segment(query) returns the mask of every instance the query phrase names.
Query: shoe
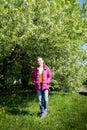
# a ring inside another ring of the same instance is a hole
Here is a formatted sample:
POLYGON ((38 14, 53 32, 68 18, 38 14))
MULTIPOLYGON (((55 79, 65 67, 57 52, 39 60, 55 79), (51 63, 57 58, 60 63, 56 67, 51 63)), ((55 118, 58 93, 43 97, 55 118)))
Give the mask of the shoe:
POLYGON ((44 113, 42 113, 40 117, 41 119, 45 117, 47 115, 44 113))

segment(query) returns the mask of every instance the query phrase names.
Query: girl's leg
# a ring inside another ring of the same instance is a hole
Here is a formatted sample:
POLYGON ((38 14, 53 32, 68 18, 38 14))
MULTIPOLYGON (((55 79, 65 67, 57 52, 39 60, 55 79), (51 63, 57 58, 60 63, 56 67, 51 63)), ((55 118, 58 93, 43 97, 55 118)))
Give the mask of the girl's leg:
POLYGON ((42 98, 42 90, 37 90, 38 97, 40 109, 41 114, 42 113, 44 113, 44 108, 42 98))
POLYGON ((46 113, 47 112, 48 102, 48 90, 44 90, 43 92, 44 104, 44 112, 46 113))

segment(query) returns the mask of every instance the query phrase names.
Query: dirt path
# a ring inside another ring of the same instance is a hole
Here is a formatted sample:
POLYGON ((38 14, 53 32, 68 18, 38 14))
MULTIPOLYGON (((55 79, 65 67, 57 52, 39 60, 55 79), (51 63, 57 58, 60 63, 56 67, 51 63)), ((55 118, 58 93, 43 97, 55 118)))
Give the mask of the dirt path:
POLYGON ((79 94, 87 95, 87 87, 82 87, 80 90, 79 94))

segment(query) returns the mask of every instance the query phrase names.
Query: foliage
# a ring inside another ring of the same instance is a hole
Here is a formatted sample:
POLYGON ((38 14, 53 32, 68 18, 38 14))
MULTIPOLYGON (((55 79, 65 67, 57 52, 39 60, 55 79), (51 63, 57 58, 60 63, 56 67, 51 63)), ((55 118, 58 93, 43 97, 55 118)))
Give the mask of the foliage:
POLYGON ((69 0, 39 0, 18 0, 20 1, 14 0, 8 0, 10 1, 4 0, 4 2, 1 0, 0 3, 0 38, 1 36, 0 43, 0 77, 0 81, 1 81, 3 85, 9 84, 13 84, 14 80, 21 80, 23 86, 27 86, 31 81, 31 76, 32 70, 34 66, 36 63, 36 57, 39 55, 43 57, 44 57, 46 64, 51 68, 53 76, 53 79, 51 84, 52 88, 56 88, 55 87, 59 90, 68 91, 77 90, 77 88, 81 85, 83 81, 86 76, 84 72, 85 72, 83 65, 79 63, 81 59, 85 54, 85 52, 80 48, 79 47, 82 42, 86 39, 86 29, 87 25, 85 21, 86 20, 81 17, 83 11, 80 8, 79 4, 77 0, 67 1, 69 0))

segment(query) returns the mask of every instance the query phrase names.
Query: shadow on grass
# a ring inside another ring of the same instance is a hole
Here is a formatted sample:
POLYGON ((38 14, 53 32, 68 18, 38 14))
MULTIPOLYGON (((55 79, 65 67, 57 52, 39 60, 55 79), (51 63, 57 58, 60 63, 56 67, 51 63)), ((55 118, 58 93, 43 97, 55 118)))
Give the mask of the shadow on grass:
POLYGON ((5 94, 7 95, 3 94, 0 94, 0 109, 3 109, 3 107, 8 114, 17 115, 31 115, 33 114, 28 111, 26 110, 25 109, 27 105, 27 103, 28 105, 30 101, 30 106, 33 104, 31 102, 35 101, 35 103, 37 99, 36 94, 36 93, 33 89, 31 92, 27 92, 26 94, 26 92, 22 93, 15 93, 5 94))
POLYGON ((20 110, 17 108, 10 108, 12 109, 8 108, 10 109, 6 110, 7 113, 13 115, 24 115, 22 116, 28 115, 32 116, 33 114, 28 111, 24 110, 20 110))
POLYGON ((81 95, 87 96, 87 92, 79 92, 80 96, 81 95))

